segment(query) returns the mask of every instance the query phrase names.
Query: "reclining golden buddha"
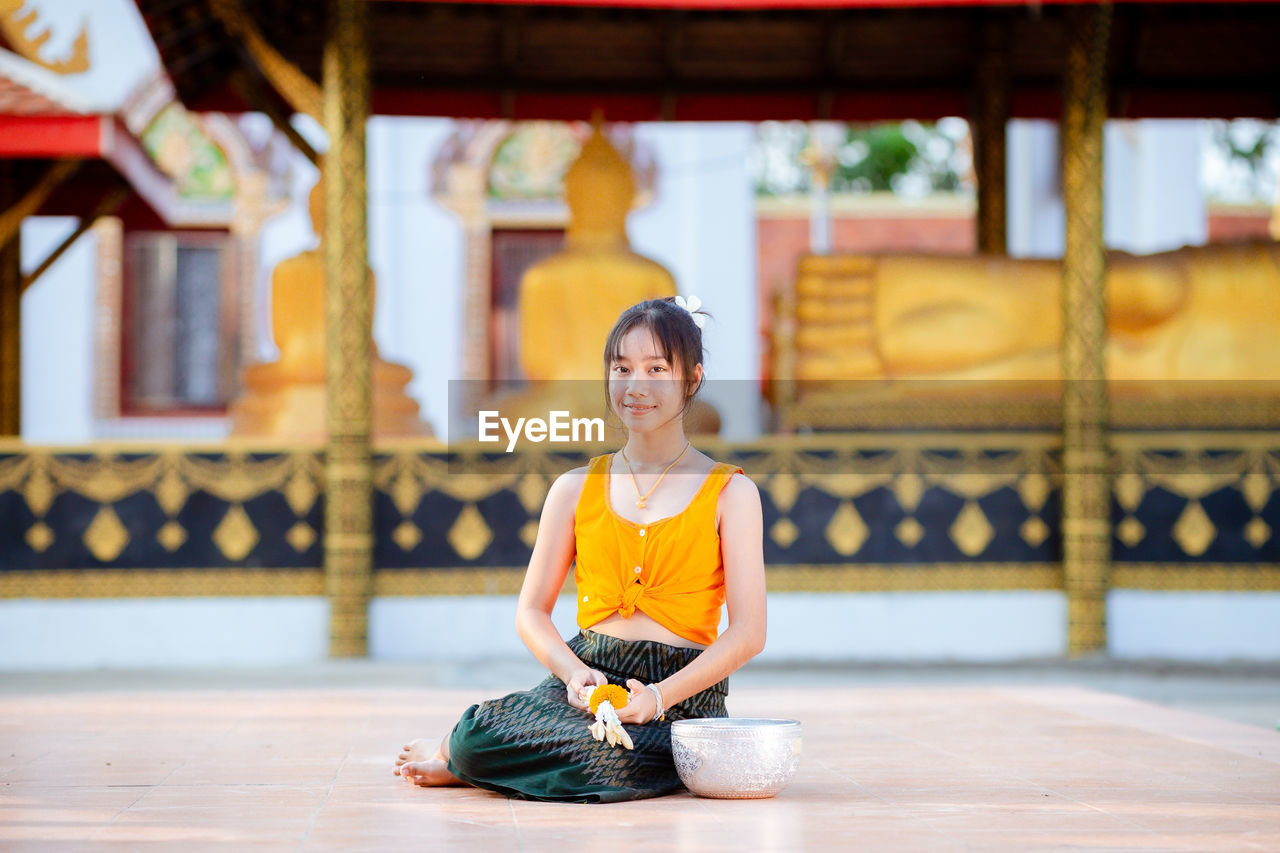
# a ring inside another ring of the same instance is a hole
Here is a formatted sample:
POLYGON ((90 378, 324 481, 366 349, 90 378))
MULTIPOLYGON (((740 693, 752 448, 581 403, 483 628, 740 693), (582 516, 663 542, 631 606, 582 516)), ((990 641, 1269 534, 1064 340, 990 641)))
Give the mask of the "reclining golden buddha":
MULTIPOLYGON (((1061 378, 1061 264, 1057 261, 985 256, 869 255, 865 256, 810 256, 801 261, 791 315, 793 321, 790 377, 797 380, 908 379, 1056 380, 1061 378)), ((1106 358, 1108 378, 1120 381, 1179 380, 1280 380, 1280 243, 1248 243, 1189 248, 1148 256, 1108 253, 1106 282, 1107 326, 1106 358)))

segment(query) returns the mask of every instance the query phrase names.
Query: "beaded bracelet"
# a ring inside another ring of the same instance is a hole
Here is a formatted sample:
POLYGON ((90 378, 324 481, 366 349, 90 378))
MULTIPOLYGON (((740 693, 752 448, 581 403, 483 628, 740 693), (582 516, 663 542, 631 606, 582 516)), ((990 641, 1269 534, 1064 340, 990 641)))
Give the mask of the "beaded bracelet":
POLYGON ((650 722, 657 720, 665 720, 665 713, 664 702, 661 690, 657 683, 649 683, 647 686, 654 695, 656 703, 656 710, 654 715, 650 722))

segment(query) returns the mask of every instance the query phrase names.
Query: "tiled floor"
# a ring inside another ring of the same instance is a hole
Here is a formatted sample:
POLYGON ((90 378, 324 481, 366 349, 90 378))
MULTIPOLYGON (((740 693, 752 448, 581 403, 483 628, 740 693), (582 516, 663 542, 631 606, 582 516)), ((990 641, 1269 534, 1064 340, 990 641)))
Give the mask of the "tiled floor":
POLYGON ((798 775, 780 797, 761 801, 706 800, 686 795, 608 806, 567 806, 513 801, 472 789, 423 790, 409 786, 390 773, 393 755, 408 736, 442 734, 464 706, 493 691, 362 687, 333 689, 161 690, 22 692, 0 695, 0 850, 286 850, 679 851, 829 850, 1097 850, 1280 851, 1280 733, 1076 687, 979 685, 786 688, 747 687, 734 690, 729 707, 735 715, 795 717, 804 722, 804 755, 798 775))

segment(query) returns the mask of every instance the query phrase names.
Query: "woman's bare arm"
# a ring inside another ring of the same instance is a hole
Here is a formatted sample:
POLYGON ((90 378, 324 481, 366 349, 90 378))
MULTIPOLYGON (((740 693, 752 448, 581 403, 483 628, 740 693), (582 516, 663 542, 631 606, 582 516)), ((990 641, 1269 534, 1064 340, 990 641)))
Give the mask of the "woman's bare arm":
MULTIPOLYGON (((766 637, 766 589, 763 559, 762 512, 758 489, 749 478, 736 474, 725 487, 719 499, 721 513, 720 537, 729 621, 726 630, 691 663, 659 683, 665 706, 669 708, 728 677, 763 649, 766 637)), ((648 723, 654 714, 656 700, 633 679, 629 684, 633 698, 618 716, 624 723, 648 723)))
POLYGON ((580 708, 586 707, 577 697, 577 690, 589 683, 604 683, 604 676, 586 666, 566 644, 552 622, 551 614, 575 555, 574 517, 577 502, 587 475, 584 467, 562 474, 549 488, 540 519, 537 536, 517 605, 516 628, 522 640, 539 661, 569 686, 568 695, 570 703, 580 708))

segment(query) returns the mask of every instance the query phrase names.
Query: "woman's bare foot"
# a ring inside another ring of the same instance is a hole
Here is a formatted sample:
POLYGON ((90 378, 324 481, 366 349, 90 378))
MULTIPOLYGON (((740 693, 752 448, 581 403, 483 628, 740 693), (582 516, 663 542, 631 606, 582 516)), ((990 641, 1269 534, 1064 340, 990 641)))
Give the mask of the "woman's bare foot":
POLYGON ((398 757, 393 773, 419 786, 441 786, 466 784, 447 770, 447 760, 439 749, 435 749, 424 739, 416 739, 404 747, 404 751, 398 757))
POLYGON ((434 757, 421 762, 407 762, 400 767, 399 775, 416 785, 425 787, 465 785, 466 783, 454 776, 447 768, 447 763, 442 758, 434 757))
POLYGON ((435 751, 425 739, 418 738, 412 741, 404 746, 396 761, 393 771, 393 775, 401 775, 401 767, 408 762, 422 762, 432 757, 435 751))

